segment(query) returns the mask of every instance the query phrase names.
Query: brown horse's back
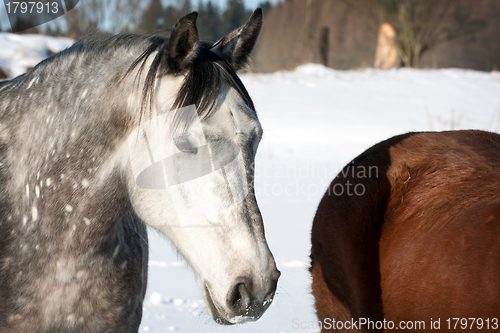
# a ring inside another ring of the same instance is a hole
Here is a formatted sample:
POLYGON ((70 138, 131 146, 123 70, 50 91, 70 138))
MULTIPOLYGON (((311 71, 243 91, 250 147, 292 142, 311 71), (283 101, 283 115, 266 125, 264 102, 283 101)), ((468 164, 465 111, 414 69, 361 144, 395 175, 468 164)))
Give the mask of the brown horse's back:
MULTIPOLYGON (((393 138, 374 146, 358 157, 343 170, 332 183, 320 204, 313 224, 312 237, 311 268, 318 318, 323 321, 368 318, 373 321, 393 321, 397 327, 400 321, 423 321, 420 331, 431 331, 431 324, 440 318, 441 330, 448 330, 447 318, 488 318, 490 328, 495 328, 494 319, 500 316, 500 135, 477 131, 458 131, 438 133, 414 133, 393 138), (356 186, 358 191, 345 191, 356 186)), ((474 331, 480 329, 469 319, 467 326, 474 331)), ((451 319, 451 332, 455 322, 451 319)))

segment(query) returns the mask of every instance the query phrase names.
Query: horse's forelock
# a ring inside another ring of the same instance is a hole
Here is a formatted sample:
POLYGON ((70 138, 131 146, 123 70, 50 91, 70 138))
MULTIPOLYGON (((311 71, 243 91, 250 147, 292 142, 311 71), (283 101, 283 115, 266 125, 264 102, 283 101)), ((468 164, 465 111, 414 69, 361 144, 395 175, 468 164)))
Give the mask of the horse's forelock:
MULTIPOLYGON (((253 102, 243 84, 229 63, 211 50, 211 44, 202 42, 196 56, 183 73, 176 75, 183 75, 184 79, 172 106, 173 111, 191 105, 196 105, 198 116, 202 119, 211 113, 219 100, 222 86, 226 85, 235 89, 251 109, 255 110, 253 102)), ((163 75, 169 75, 163 62, 165 48, 168 43, 168 39, 157 36, 151 36, 149 45, 144 51, 131 65, 126 72, 125 77, 138 68, 134 81, 143 74, 146 64, 150 63, 144 82, 140 106, 140 118, 143 119, 146 112, 151 116, 157 85, 157 78, 163 75), (156 55, 149 63, 148 60, 156 51, 156 55)), ((178 127, 183 127, 181 115, 176 123, 178 127)))

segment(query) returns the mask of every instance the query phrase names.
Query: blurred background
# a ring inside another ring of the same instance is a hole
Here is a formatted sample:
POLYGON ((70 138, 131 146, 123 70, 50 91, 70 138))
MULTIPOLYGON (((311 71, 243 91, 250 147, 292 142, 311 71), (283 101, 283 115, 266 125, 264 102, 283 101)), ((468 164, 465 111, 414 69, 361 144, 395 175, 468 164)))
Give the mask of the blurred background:
MULTIPOLYGON (((228 32, 242 25, 256 7, 262 7, 265 14, 265 25, 259 42, 253 56, 252 70, 258 72, 272 72, 277 70, 290 69, 305 63, 319 63, 335 69, 357 69, 369 67, 384 68, 402 67, 425 68, 467 68, 485 71, 497 70, 500 66, 500 1, 496 0, 274 0, 267 1, 255 0, 81 0, 75 8, 58 19, 23 32, 27 34, 43 34, 53 36, 62 36, 78 39, 90 31, 96 30, 111 33, 130 32, 166 34, 180 17, 194 10, 199 12, 198 26, 201 38, 210 41, 215 41, 228 32)), ((0 30, 6 32, 11 28, 3 5, 0 11, 0 30)), ((15 30, 19 30, 28 23, 18 19, 15 30)))

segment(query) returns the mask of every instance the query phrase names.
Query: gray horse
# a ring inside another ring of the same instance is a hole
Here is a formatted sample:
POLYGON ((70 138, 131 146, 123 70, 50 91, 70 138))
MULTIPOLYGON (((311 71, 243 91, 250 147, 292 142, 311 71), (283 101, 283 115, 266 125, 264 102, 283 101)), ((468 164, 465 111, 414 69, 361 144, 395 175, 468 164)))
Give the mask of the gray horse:
POLYGON ((90 36, 79 41, 70 48, 42 62, 27 73, 0 85, 0 322, 0 332, 138 332, 147 280, 148 246, 146 224, 165 234, 200 277, 207 307, 212 318, 219 324, 233 324, 258 319, 272 302, 279 274, 265 239, 263 225, 253 190, 253 162, 262 132, 251 98, 236 74, 247 62, 262 26, 262 12, 258 8, 246 24, 213 45, 199 41, 196 25, 197 12, 185 16, 174 27, 169 38, 156 36, 122 35, 111 37, 90 36))

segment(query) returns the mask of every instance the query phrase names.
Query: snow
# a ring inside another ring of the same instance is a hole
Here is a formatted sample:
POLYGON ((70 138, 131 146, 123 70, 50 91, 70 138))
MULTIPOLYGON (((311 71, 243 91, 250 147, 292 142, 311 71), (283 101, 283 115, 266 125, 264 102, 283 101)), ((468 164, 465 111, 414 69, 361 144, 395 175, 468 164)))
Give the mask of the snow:
POLYGON ((153 292, 150 297, 149 300, 153 305, 159 305, 161 302, 161 295, 159 293, 155 292, 153 292))
POLYGON ((172 324, 180 332, 232 332, 265 333, 318 332, 308 328, 315 319, 308 272, 310 244, 310 230, 315 210, 326 188, 341 168, 370 146, 391 136, 410 131, 421 131, 475 128, 499 132, 500 128, 500 74, 455 69, 433 70, 417 70, 405 69, 385 71, 370 69, 358 71, 338 71, 309 63, 294 70, 265 74, 242 74, 242 79, 255 103, 264 131, 264 137, 257 153, 256 184, 257 199, 264 218, 267 240, 282 273, 274 302, 259 321, 224 328, 212 322, 204 307, 199 282, 194 275, 182 262, 165 239, 154 232, 150 233, 151 244, 150 281, 148 295, 158 293, 165 297, 184 299, 184 304, 178 305, 172 302, 156 305, 145 301, 142 331, 167 332, 172 324))
MULTIPOLYGON (((433 70, 420 70, 404 69, 384 71, 371 69, 356 71, 338 71, 309 63, 291 71, 285 71, 268 74, 242 74, 242 79, 254 101, 264 130, 264 136, 258 151, 256 163, 256 194, 264 219, 267 240, 282 273, 274 301, 262 318, 258 322, 228 327, 219 326, 212 321, 205 308, 199 281, 164 237, 151 229, 149 234, 150 244, 149 286, 145 300, 141 332, 255 332, 266 333, 317 332, 307 328, 315 320, 308 273, 311 223, 317 206, 327 186, 344 165, 372 145, 391 136, 410 131, 420 131, 475 128, 499 132, 500 128, 500 74, 455 69, 433 70)), ((12 72, 21 70, 25 63, 33 65, 43 57, 49 44, 45 37, 17 43, 15 35, 0 34, 0 61, 0 65, 9 61, 12 72)), ((65 48, 70 42, 55 42, 57 47, 65 48)))
POLYGON ((0 68, 4 70, 10 77, 15 77, 27 71, 41 61, 49 56, 49 52, 56 53, 72 45, 74 40, 67 38, 58 38, 49 36, 37 35, 21 35, 9 33, 0 33, 0 68))

